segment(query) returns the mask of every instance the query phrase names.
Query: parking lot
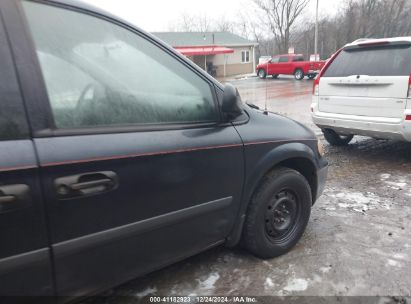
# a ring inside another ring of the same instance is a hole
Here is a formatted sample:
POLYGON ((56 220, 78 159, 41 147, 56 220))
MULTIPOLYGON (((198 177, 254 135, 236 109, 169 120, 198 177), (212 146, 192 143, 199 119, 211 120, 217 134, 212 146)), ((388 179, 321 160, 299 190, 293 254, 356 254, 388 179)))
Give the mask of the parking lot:
POLYGON ((268 110, 293 118, 314 129, 325 145, 326 155, 331 166, 325 193, 313 208, 310 222, 303 238, 291 252, 279 258, 262 261, 239 249, 216 248, 121 286, 109 292, 109 298, 120 295, 138 297, 153 295, 169 296, 176 295, 234 295, 257 296, 264 295, 285 296, 289 295, 338 296, 344 295, 355 296, 411 296, 411 240, 410 236, 411 224, 411 173, 409 169, 411 161, 411 144, 358 137, 347 147, 331 147, 325 143, 320 131, 311 122, 310 111, 312 80, 295 81, 292 77, 283 76, 276 80, 269 77, 265 80, 254 78, 233 81, 240 91, 243 101, 253 103, 263 108, 267 105, 268 110))

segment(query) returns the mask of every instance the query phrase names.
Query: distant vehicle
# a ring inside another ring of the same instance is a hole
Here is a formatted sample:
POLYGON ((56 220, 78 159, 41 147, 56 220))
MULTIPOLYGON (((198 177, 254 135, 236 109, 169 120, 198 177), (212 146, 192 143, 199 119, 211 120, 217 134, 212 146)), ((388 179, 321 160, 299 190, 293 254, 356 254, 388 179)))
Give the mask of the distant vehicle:
POLYGON ((322 61, 305 61, 303 55, 299 54, 287 54, 273 57, 272 59, 265 63, 257 65, 256 71, 259 78, 265 78, 269 75, 272 75, 273 78, 278 78, 278 76, 282 74, 287 75, 294 75, 296 80, 302 80, 306 76, 310 79, 314 79, 326 62, 322 61))
POLYGON ((330 59, 313 84, 312 116, 314 123, 322 129, 326 140, 333 145, 346 145, 351 141, 354 135, 361 135, 384 139, 393 139, 411 142, 411 36, 385 39, 361 39, 345 46, 330 59))
MULTIPOLYGON (((183 56, 153 36, 110 14, 76 1, 30 1, 0 0, 0 224, 0 303, 9 302, 4 296, 48 296, 57 303, 101 291, 221 244, 232 247, 240 243, 257 257, 270 258, 287 253, 300 239, 308 223, 312 206, 324 189, 327 172, 327 161, 314 133, 306 127, 290 119, 260 110, 256 106, 243 104, 237 90, 231 85, 224 86, 183 56)), ((15 302, 38 302, 18 297, 15 302)))

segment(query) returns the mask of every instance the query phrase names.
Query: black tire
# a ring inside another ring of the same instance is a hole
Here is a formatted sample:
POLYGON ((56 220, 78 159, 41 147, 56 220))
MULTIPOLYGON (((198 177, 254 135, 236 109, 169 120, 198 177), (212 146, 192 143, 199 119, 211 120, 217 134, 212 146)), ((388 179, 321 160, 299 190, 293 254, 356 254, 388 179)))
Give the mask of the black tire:
POLYGON ((322 131, 326 140, 330 145, 337 146, 343 146, 348 145, 351 141, 353 139, 354 135, 341 135, 335 132, 334 130, 330 129, 323 129, 322 131))
POLYGON ((311 81, 312 80, 317 76, 313 74, 309 74, 308 77, 311 81))
POLYGON ((260 79, 265 79, 267 75, 264 69, 259 69, 257 74, 260 79))
POLYGON ((280 74, 275 74, 273 75, 272 76, 273 79, 278 79, 279 75, 280 74))
POLYGON ((293 248, 302 236, 308 223, 311 211, 312 201, 311 189, 306 179, 298 172, 292 169, 280 167, 267 174, 253 196, 248 209, 243 231, 242 241, 246 249, 256 256, 264 259, 276 257, 285 254, 293 248))
POLYGON ((305 76, 303 70, 301 69, 296 69, 294 73, 294 76, 296 80, 302 80, 304 77, 305 76))

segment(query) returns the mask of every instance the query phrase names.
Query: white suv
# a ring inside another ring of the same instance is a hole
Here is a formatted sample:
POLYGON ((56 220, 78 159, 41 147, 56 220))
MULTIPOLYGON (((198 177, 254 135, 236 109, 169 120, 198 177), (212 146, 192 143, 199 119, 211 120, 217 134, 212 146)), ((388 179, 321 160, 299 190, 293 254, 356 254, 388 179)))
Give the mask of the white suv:
POLYGON ((321 128, 327 141, 333 145, 345 145, 349 143, 355 134, 377 138, 411 141, 411 37, 399 37, 401 38, 377 39, 361 39, 345 46, 331 57, 324 67, 314 83, 313 90, 312 117, 315 124, 321 128))

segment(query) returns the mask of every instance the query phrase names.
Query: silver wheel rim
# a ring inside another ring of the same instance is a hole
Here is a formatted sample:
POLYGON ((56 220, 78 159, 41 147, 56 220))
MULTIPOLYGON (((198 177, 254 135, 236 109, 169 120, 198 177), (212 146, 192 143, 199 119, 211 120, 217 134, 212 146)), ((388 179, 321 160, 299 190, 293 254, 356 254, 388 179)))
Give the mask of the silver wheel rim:
POLYGON ((264 77, 264 72, 265 71, 261 70, 259 72, 259 77, 262 78, 264 77))

